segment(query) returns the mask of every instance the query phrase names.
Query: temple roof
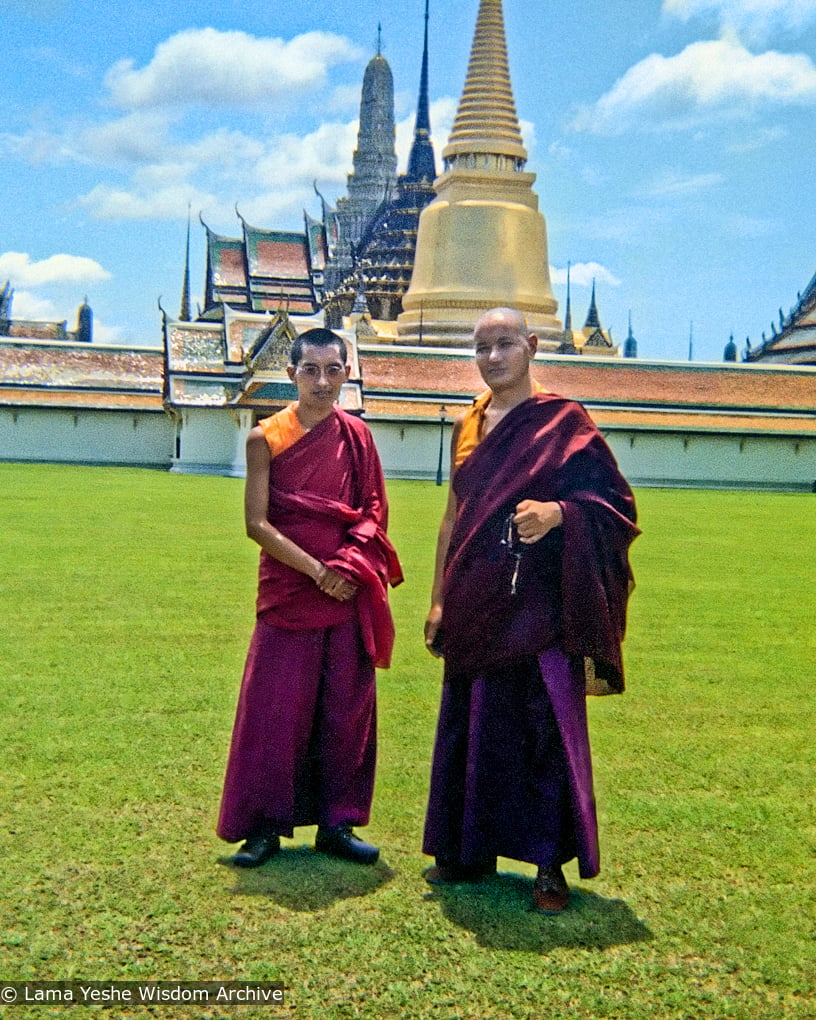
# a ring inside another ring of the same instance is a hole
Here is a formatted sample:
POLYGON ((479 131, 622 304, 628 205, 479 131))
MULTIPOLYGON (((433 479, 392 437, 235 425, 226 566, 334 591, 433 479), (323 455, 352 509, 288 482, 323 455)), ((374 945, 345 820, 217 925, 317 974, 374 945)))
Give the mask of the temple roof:
POLYGON ((232 306, 260 312, 275 309, 284 304, 294 313, 313 314, 319 306, 311 275, 311 250, 320 256, 320 242, 305 233, 269 230, 251 226, 242 217, 243 238, 223 237, 207 228, 207 279, 205 300, 206 310, 220 302, 232 306))
MULTIPOLYGON (((597 424, 645 429, 765 431, 816 436, 816 409, 813 398, 816 370, 812 368, 687 364, 548 355, 538 355, 533 363, 533 375, 547 389, 582 402, 597 424)), ((457 416, 484 387, 470 352, 361 345, 360 354, 367 416, 438 418, 440 405, 445 405, 449 417, 457 416)))
POLYGON ((758 348, 748 349, 744 359, 749 362, 769 362, 795 364, 816 365, 816 275, 814 275, 803 294, 798 296, 797 301, 786 320, 780 311, 780 327, 778 332, 773 326, 773 335, 758 348))
POLYGON ((322 223, 304 212, 304 221, 309 265, 313 271, 321 271, 325 268, 328 256, 326 232, 322 223))
POLYGON ((0 405, 85 407, 124 410, 136 409, 161 410, 164 369, 164 354, 159 348, 117 348, 79 342, 50 342, 28 338, 24 340, 0 339, 0 405))
POLYGON ((207 239, 207 273, 205 299, 205 309, 219 302, 244 303, 247 299, 247 284, 244 248, 242 239, 222 236, 211 231, 205 224, 207 239))

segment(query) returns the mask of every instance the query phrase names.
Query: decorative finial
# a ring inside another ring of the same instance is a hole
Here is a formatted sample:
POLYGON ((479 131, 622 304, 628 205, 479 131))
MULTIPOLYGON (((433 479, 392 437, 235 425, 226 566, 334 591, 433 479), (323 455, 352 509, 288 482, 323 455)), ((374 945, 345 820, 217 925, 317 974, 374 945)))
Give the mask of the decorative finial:
POLYGON ((185 262, 179 319, 181 321, 190 321, 190 234, 191 202, 188 201, 188 211, 186 241, 186 251, 185 262))

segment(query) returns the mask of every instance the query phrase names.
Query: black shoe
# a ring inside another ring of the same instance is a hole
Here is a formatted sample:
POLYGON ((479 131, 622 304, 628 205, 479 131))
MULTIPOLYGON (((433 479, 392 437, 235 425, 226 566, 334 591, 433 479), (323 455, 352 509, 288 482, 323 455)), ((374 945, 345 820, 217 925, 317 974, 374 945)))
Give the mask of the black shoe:
POLYGON ((350 824, 331 827, 318 827, 315 843, 315 850, 362 864, 373 864, 378 860, 379 854, 378 848, 365 842, 353 832, 350 824))
POLYGON ((248 838, 240 849, 232 858, 232 863, 237 866, 247 868, 259 867, 277 853, 280 848, 280 838, 276 835, 256 835, 248 838))

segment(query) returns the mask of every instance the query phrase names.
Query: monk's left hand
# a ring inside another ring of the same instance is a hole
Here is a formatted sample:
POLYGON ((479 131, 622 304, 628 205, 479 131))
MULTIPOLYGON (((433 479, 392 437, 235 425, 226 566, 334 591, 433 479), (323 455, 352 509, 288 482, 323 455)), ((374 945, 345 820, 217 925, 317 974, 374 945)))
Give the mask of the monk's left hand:
POLYGON ((357 586, 335 571, 326 568, 316 582, 321 591, 333 598, 339 601, 346 601, 355 595, 357 591, 357 586))
POLYGON ((544 502, 533 500, 523 500, 517 504, 513 522, 516 528, 520 541, 524 544, 531 544, 537 542, 549 532, 563 523, 563 516, 560 505, 553 501, 544 502))

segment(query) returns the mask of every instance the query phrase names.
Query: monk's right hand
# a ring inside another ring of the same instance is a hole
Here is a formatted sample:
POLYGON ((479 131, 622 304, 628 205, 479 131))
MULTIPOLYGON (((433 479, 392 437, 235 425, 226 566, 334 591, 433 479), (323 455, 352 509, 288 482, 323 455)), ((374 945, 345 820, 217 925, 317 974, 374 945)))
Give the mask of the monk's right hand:
POLYGON ((430 610, 426 619, 424 627, 425 646, 431 654, 438 658, 442 658, 442 652, 437 640, 440 635, 440 628, 442 616, 442 607, 439 605, 433 605, 430 610))

